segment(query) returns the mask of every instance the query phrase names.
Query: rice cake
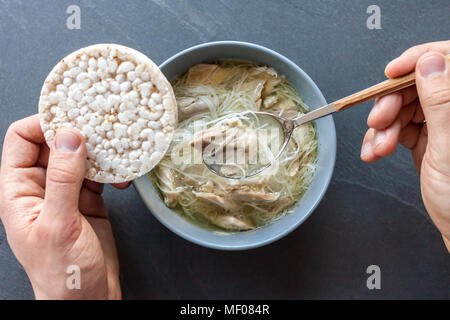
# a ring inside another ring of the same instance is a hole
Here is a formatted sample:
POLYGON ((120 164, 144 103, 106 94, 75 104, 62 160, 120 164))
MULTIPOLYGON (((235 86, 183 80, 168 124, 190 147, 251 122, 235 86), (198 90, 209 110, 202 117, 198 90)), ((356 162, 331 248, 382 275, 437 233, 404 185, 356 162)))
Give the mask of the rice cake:
POLYGON ((47 77, 42 88, 39 103, 40 124, 47 143, 50 146, 58 129, 65 127, 77 128, 85 139, 87 151, 87 179, 103 183, 117 183, 129 181, 147 173, 163 158, 172 140, 177 123, 177 105, 171 85, 156 65, 145 55, 131 48, 114 44, 97 44, 75 51, 63 59, 55 66, 47 77))

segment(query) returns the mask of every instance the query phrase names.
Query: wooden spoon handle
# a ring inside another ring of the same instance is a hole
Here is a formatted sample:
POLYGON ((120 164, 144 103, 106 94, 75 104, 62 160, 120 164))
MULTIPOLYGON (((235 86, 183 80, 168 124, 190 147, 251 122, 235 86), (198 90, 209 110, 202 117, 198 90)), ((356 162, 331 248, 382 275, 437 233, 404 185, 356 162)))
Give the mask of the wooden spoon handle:
MULTIPOLYGON (((361 91, 336 101, 332 104, 335 106, 336 111, 340 111, 356 105, 373 99, 382 96, 395 92, 407 87, 415 84, 415 72, 412 72, 404 76, 392 79, 387 80, 383 82, 361 91)), ((450 60, 450 56, 447 56, 447 60, 450 60)))

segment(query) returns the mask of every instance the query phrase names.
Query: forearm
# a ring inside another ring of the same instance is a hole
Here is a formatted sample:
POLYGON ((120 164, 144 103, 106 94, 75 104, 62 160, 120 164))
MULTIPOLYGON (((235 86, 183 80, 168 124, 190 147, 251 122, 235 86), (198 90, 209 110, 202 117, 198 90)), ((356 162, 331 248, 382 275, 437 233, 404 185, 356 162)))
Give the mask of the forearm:
POLYGON ((51 268, 46 268, 46 271, 36 273, 36 269, 27 272, 32 286, 36 300, 116 300, 121 299, 121 291, 118 273, 114 273, 107 269, 105 273, 91 272, 85 268, 81 268, 78 274, 69 272, 64 268, 49 270, 51 268))
POLYGON ((450 254, 450 240, 443 235, 443 240, 446 247, 450 254))

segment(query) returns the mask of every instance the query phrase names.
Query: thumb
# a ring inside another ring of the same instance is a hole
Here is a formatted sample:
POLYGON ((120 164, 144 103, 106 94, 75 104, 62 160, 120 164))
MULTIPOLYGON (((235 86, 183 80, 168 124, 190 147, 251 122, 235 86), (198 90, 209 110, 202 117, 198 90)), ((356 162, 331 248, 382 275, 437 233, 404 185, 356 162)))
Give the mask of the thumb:
POLYGON ((450 140, 450 61, 443 54, 435 52, 430 52, 422 55, 416 66, 416 85, 420 101, 427 123, 429 147, 433 148, 433 153, 439 156, 439 160, 444 161, 450 166, 450 150, 447 145, 450 140))
POLYGON ((86 173, 86 150, 83 138, 80 133, 72 129, 63 128, 58 131, 52 143, 48 163, 46 180, 45 201, 44 206, 46 215, 51 218, 60 219, 76 213, 78 209, 78 205, 81 187, 86 173))

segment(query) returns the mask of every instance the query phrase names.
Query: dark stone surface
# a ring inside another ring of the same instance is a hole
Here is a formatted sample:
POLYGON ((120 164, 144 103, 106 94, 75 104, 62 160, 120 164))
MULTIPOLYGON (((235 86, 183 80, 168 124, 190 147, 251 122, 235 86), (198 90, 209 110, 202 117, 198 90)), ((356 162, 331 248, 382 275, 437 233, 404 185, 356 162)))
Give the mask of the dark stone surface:
MULTIPOLYGON (((428 218, 420 197, 419 180, 411 162, 409 152, 400 147, 394 155, 375 164, 364 164, 359 160, 360 144, 365 132, 369 103, 336 116, 338 150, 335 174, 327 194, 311 218, 287 237, 266 247, 244 252, 222 252, 200 247, 185 241, 163 227, 147 210, 133 188, 121 192, 109 187, 105 189, 105 198, 109 209, 120 257, 122 286, 125 298, 190 298, 195 299, 218 298, 308 298, 367 298, 449 298, 450 278, 450 259, 438 233, 428 218), (381 266, 382 289, 371 291, 366 288, 366 268, 373 264, 381 266)), ((49 71, 59 59, 76 49, 95 43, 113 42, 133 47, 143 52, 159 63, 181 50, 198 43, 217 40, 239 40, 257 43, 273 49, 290 58, 308 73, 321 89, 327 99, 331 101, 384 79, 383 71, 386 63, 407 48, 418 43, 448 39, 450 9, 449 0, 424 1, 420 0, 375 1, 381 7, 382 30, 366 29, 367 9, 374 1, 360 0, 334 1, 329 0, 289 1, 183 1, 179 0, 153 1, 0 1, 0 138, 4 135, 11 122, 37 112, 37 104, 42 83, 49 71), (81 30, 67 30, 66 25, 66 7, 77 3, 81 9, 81 30)), ((0 299, 33 298, 31 287, 25 273, 10 251, 3 228, 0 226, 0 299)))

